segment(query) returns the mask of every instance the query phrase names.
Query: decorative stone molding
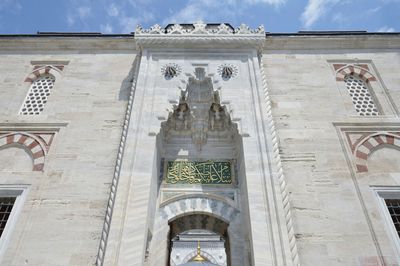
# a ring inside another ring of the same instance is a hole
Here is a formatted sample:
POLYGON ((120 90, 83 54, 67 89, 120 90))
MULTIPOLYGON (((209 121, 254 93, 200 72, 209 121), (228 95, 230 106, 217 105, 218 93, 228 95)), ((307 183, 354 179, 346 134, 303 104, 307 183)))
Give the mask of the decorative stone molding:
POLYGON ((276 131, 275 124, 272 114, 272 103, 269 95, 269 91, 267 83, 267 78, 262 63, 262 59, 261 57, 260 70, 262 78, 265 100, 267 107, 266 114, 267 118, 267 122, 272 138, 273 159, 276 166, 282 199, 285 216, 286 223, 286 227, 288 236, 293 265, 300 265, 295 235, 294 232, 293 224, 290 201, 288 191, 287 193, 286 179, 283 172, 282 160, 281 160, 279 148, 279 142, 276 131))
POLYGON ((250 29, 247 25, 243 24, 236 29, 228 24, 207 24, 202 22, 198 22, 193 24, 177 24, 169 25, 165 28, 163 28, 157 24, 147 29, 137 26, 135 33, 135 39, 139 46, 160 46, 165 47, 169 45, 174 48, 178 45, 190 44, 190 47, 197 46, 211 45, 215 48, 216 45, 221 44, 223 48, 234 45, 245 45, 248 47, 252 47, 256 46, 258 48, 262 46, 265 39, 265 31, 262 25, 255 29, 250 29))
POLYGON ((222 78, 227 80, 228 79, 235 77, 238 73, 238 69, 237 66, 230 64, 222 64, 217 68, 217 72, 222 78))
POLYGON ((174 201, 162 206, 159 211, 161 216, 164 220, 170 221, 177 217, 187 214, 202 213, 209 214, 223 221, 228 223, 233 220, 236 216, 238 214, 239 210, 223 201, 218 200, 206 197, 206 196, 197 195, 194 196, 174 201))
POLYGON ((190 24, 175 24, 168 26, 164 28, 157 24, 153 26, 148 29, 143 29, 139 24, 137 27, 135 33, 136 36, 145 35, 161 34, 168 35, 226 35, 231 35, 235 34, 240 35, 259 35, 264 36, 265 34, 264 26, 260 25, 257 29, 250 29, 247 25, 241 24, 238 29, 234 29, 229 25, 223 23, 218 25, 214 25, 208 24, 201 22, 190 24))
POLYGON ((336 80, 339 81, 344 81, 345 77, 348 75, 352 75, 354 74, 365 80, 365 82, 375 81, 377 80, 375 76, 370 72, 368 64, 333 64, 336 74, 336 80))
POLYGON ((182 69, 181 68, 178 64, 172 63, 170 63, 165 65, 161 68, 161 72, 163 76, 167 79, 171 79, 171 78, 179 76, 179 73, 180 75, 182 69))
POLYGON ((238 194, 237 196, 238 191, 236 189, 223 187, 225 188, 221 191, 219 188, 213 187, 200 187, 202 188, 191 189, 183 188, 185 189, 179 188, 163 188, 161 191, 161 204, 167 204, 167 202, 171 202, 177 200, 181 198, 186 198, 190 195, 197 194, 200 192, 210 198, 213 198, 217 200, 227 201, 226 202, 233 206, 238 206, 238 194))
POLYGON ((22 131, 17 131, 4 129, 0 129, 0 148, 7 148, 7 146, 17 146, 24 147, 29 153, 33 161, 33 171, 43 171, 45 163, 45 159, 52 143, 57 130, 45 131, 32 131, 26 130, 22 131))
POLYGON ((389 145, 400 149, 400 128, 396 130, 390 129, 386 131, 385 130, 365 131, 360 132, 355 130, 346 132, 345 133, 346 138, 352 154, 354 158, 353 160, 357 172, 362 173, 368 172, 367 161, 370 154, 381 147, 389 145))

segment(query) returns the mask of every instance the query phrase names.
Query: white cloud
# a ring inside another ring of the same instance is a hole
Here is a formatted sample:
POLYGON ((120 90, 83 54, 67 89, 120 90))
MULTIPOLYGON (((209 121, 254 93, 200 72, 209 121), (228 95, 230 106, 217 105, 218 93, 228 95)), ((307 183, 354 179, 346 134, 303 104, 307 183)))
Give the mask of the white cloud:
POLYGON ((67 17, 67 22, 68 26, 71 26, 75 24, 75 18, 70 14, 68 14, 67 17))
POLYGON ((126 33, 135 31, 136 25, 138 24, 138 20, 132 17, 121 17, 119 21, 120 24, 122 28, 122 32, 126 33))
POLYGON ((108 33, 113 33, 113 28, 108 22, 107 24, 103 25, 105 24, 100 25, 101 32, 103 33, 110 34, 108 33))
POLYGON ((139 14, 126 15, 126 13, 121 11, 119 16, 117 18, 117 22, 122 29, 122 33, 127 33, 134 32, 138 24, 147 23, 152 21, 156 18, 155 17, 153 13, 144 8, 143 8, 139 14))
POLYGON ((77 9, 79 18, 82 20, 83 20, 90 16, 91 14, 91 7, 87 7, 88 6, 84 7, 80 7, 77 9))
POLYGON ((191 0, 183 7, 176 12, 172 12, 171 16, 164 19, 163 24, 165 25, 171 23, 190 23, 201 20, 213 20, 217 13, 223 16, 228 16, 230 7, 227 7, 234 3, 231 1, 221 1, 203 0, 199 0, 195 1, 191 0), (222 5, 225 4, 225 8, 221 8, 220 5, 222 5))
POLYGON ((100 31, 110 33, 116 31, 124 33, 129 33, 135 31, 136 26, 140 23, 147 23, 155 20, 155 16, 149 9, 147 6, 152 0, 121 0, 117 4, 113 3, 109 4, 109 1, 103 1, 102 7, 105 11, 107 16, 107 23, 100 26, 100 31))
POLYGON ((332 7, 334 5, 340 2, 339 0, 308 0, 308 2, 301 16, 301 19, 305 28, 309 28, 323 16, 324 16, 328 9, 332 7))
POLYGON ((341 24, 345 22, 346 20, 345 15, 344 17, 343 13, 339 12, 337 13, 332 16, 332 20, 333 22, 341 24))
POLYGON ((0 10, 1 10, 9 6, 10 4, 11 6, 12 0, 2 0, 0 3, 0 10))
POLYGON ((86 24, 87 19, 91 16, 92 16, 92 8, 88 5, 83 6, 82 4, 80 5, 75 4, 73 0, 71 0, 70 5, 71 9, 67 11, 66 17, 66 21, 68 26, 70 27, 78 23, 76 22, 79 21, 83 23, 84 24, 86 24))
POLYGON ((382 7, 380 6, 376 6, 378 7, 368 9, 365 13, 368 15, 371 15, 381 10, 382 7))
POLYGON ((144 11, 146 12, 141 13, 139 17, 138 15, 140 21, 144 23, 147 23, 155 20, 155 16, 152 12, 148 11, 144 11))
MULTIPOLYGON (((131 32, 135 30, 138 23, 147 26, 150 24, 159 23, 163 25, 174 23, 194 22, 200 20, 215 22, 221 22, 242 23, 237 19, 251 15, 254 8, 268 8, 268 6, 278 7, 286 3, 289 0, 195 0, 181 1, 182 5, 178 6, 170 5, 169 9, 165 10, 163 14, 158 14, 155 0, 120 0, 116 1, 104 0, 67 0, 69 4, 66 16, 66 23, 71 28, 79 27, 86 30, 93 30, 93 26, 104 32, 131 32), (95 26, 93 24, 99 16, 103 15, 103 21, 95 26)), ((14 1, 12 0, 0 0, 0 1, 14 1)))
POLYGON ((380 28, 376 31, 381 32, 395 32, 395 29, 392 27, 384 26, 380 28))
POLYGON ((171 16, 167 18, 163 21, 163 24, 174 23, 185 23, 192 22, 205 19, 207 15, 206 9, 200 4, 197 2, 191 2, 184 7, 176 13, 171 16))
POLYGON ((283 4, 287 1, 285 0, 247 0, 243 1, 246 2, 250 4, 257 4, 262 3, 272 5, 278 6, 283 4))
POLYGON ((153 0, 126 0, 131 6, 135 8, 139 8, 143 7, 147 5, 154 5, 153 0))
POLYGON ((221 0, 217 1, 213 0, 190 0, 182 7, 176 11, 169 11, 170 15, 169 17, 165 18, 162 24, 193 22, 200 20, 209 21, 229 21, 234 22, 238 17, 247 16, 247 11, 255 5, 265 5, 278 6, 284 4, 288 0, 221 0))
POLYGON ((107 8, 107 14, 112 17, 115 17, 119 15, 120 11, 118 7, 113 3, 107 8))
POLYGON ((15 14, 16 13, 17 13, 22 9, 22 5, 18 2, 20 1, 12 0, 1 0, 0 3, 0 11, 8 9, 6 10, 10 11, 15 14))
POLYGON ((22 9, 22 5, 20 3, 16 2, 14 4, 13 10, 14 12, 18 12, 22 9))

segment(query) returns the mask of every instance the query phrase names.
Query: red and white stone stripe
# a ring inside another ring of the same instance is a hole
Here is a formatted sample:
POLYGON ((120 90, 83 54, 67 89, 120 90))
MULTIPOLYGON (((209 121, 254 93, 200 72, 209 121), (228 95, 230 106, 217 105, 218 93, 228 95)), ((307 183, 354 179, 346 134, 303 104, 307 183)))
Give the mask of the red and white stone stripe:
POLYGON ((30 151, 33 161, 33 171, 42 171, 44 167, 44 164, 46 152, 45 150, 39 142, 38 140, 27 134, 21 133, 13 133, 0 137, 0 147, 7 145, 15 144, 24 146, 28 151, 30 151))
POLYGON ((63 70, 64 66, 52 66, 48 65, 48 66, 41 67, 39 68, 35 68, 33 72, 31 72, 25 80, 25 82, 29 82, 32 83, 38 78, 41 76, 48 74, 55 76, 56 73, 54 72, 59 72, 63 70))
POLYGON ((362 68, 358 66, 350 65, 348 65, 344 67, 339 69, 336 73, 336 80, 339 81, 344 81, 345 77, 349 75, 353 75, 354 74, 365 80, 366 82, 375 81, 376 81, 376 78, 366 69, 362 68))
POLYGON ((368 172, 367 161, 368 157, 378 146, 383 145, 392 145, 396 146, 400 148, 400 141, 399 137, 387 134, 380 134, 376 135, 372 135, 359 145, 357 147, 354 152, 356 167, 358 172, 368 172))

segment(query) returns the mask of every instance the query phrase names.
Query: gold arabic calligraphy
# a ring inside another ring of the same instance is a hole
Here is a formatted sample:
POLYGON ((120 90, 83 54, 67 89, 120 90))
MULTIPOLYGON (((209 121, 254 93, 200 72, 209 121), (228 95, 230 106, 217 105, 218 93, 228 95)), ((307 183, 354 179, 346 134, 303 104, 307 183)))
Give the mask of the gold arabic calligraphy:
POLYGON ((212 161, 200 162, 178 161, 168 161, 167 166, 167 171, 166 182, 170 184, 175 184, 179 183, 184 184, 232 184, 231 169, 231 162, 216 162, 212 161))

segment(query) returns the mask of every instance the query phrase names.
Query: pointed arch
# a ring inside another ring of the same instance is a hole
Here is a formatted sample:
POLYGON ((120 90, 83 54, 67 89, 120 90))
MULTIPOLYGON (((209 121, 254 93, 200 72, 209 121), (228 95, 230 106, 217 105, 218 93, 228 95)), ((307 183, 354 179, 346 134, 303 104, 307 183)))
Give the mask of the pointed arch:
POLYGON ((7 134, 0 136, 0 148, 13 145, 23 146, 29 153, 33 161, 33 171, 43 171, 45 158, 46 154, 47 154, 46 147, 40 140, 40 139, 33 135, 25 132, 12 132, 7 134))
POLYGON ((61 70, 59 70, 63 68, 58 68, 51 65, 44 66, 37 66, 29 75, 24 81, 30 83, 30 87, 28 91, 24 101, 19 112, 20 115, 40 115, 44 109, 55 83, 56 79, 61 76, 61 70))
POLYGON ((375 76, 369 71, 368 66, 362 66, 353 64, 350 64, 346 65, 334 65, 335 69, 337 69, 336 72, 336 80, 339 81, 344 81, 345 77, 351 75, 357 75, 367 83, 371 81, 375 81, 377 80, 375 76))
POLYGON ((383 145, 390 145, 400 149, 400 136, 387 132, 377 132, 379 133, 372 134, 367 137, 357 145, 355 149, 354 154, 356 160, 356 164, 357 172, 368 172, 367 161, 370 154, 377 149, 383 145))
POLYGON ((25 82, 33 83, 35 80, 42 76, 46 75, 50 75, 54 77, 54 78, 58 78, 60 76, 64 66, 59 66, 47 65, 45 66, 39 66, 35 67, 33 71, 26 77, 25 82))

